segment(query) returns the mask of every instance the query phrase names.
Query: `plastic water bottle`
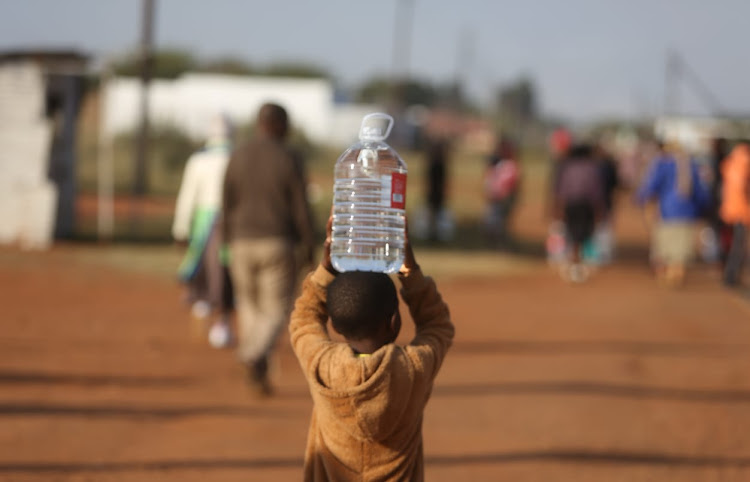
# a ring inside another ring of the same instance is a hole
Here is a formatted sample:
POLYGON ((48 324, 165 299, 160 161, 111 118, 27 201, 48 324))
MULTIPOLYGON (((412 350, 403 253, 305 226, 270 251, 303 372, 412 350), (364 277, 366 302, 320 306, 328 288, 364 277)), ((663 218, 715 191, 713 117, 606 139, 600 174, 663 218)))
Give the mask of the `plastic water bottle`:
POLYGON ((397 153, 385 141, 393 126, 393 118, 387 114, 375 113, 364 116, 359 134, 359 142, 349 147, 339 158, 335 167, 331 260, 334 268, 340 272, 353 271, 368 271, 390 273, 398 271, 403 263, 404 253, 406 184, 407 172, 406 165, 397 153))

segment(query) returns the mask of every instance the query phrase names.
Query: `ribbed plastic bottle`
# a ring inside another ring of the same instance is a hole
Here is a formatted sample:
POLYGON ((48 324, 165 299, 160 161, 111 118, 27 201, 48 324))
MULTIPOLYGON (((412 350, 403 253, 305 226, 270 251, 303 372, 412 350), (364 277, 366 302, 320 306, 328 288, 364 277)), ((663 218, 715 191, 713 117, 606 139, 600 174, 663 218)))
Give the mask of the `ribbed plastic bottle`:
POLYGON ((393 117, 382 113, 375 113, 364 116, 359 134, 359 142, 349 147, 339 158, 335 167, 331 260, 334 268, 340 272, 353 271, 365 271, 389 273, 397 272, 403 263, 404 253, 406 184, 407 176, 406 165, 395 150, 385 142, 393 126, 393 117))

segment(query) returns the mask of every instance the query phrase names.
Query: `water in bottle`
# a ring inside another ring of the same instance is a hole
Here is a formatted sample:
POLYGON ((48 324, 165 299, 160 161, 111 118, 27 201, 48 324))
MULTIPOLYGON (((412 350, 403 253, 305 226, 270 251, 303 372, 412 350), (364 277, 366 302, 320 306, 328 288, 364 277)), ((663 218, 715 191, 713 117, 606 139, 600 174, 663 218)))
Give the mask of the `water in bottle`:
POLYGON ((397 272, 403 263, 405 230, 406 165, 394 149, 385 142, 393 125, 393 118, 386 114, 376 113, 364 117, 359 134, 359 142, 349 147, 339 158, 335 167, 331 260, 334 268, 340 272, 353 271, 368 271, 390 273, 397 272))

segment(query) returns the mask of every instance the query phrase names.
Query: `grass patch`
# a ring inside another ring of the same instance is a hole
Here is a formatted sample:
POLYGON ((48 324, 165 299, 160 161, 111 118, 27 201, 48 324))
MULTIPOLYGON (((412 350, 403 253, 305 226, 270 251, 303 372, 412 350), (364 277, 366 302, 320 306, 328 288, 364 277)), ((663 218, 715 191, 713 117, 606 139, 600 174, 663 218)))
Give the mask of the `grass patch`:
MULTIPOLYGON (((174 245, 158 244, 123 244, 103 245, 79 244, 61 245, 48 255, 70 260, 77 265, 88 265, 128 273, 142 274, 167 280, 176 278, 177 269, 185 250, 174 245)), ((473 277, 483 277, 492 278, 512 276, 531 272, 545 266, 539 259, 486 251, 473 251, 459 252, 453 250, 425 248, 416 250, 417 259, 426 274, 442 279, 473 277)), ((19 256, 17 252, 10 257, 14 266, 22 267, 26 263, 39 263, 40 257, 33 253, 25 253, 19 256)), ((5 261, 5 256, 0 256, 5 261)))

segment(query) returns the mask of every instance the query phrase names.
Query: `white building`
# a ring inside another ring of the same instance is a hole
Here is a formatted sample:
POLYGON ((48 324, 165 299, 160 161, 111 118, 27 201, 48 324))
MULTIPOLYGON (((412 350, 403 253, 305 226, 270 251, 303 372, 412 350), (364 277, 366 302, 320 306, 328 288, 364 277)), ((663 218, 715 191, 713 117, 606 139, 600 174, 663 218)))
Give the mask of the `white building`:
POLYGON ((731 140, 750 137, 750 116, 743 117, 739 116, 730 117, 726 116, 664 116, 657 119, 654 125, 654 131, 658 138, 665 140, 672 140, 680 142, 684 147, 695 154, 706 155, 710 152, 712 142, 714 138, 721 137, 731 140))
MULTIPOLYGON (((332 83, 325 79, 310 79, 267 77, 252 77, 205 73, 188 73, 174 80, 158 79, 152 81, 149 90, 149 113, 152 124, 165 124, 177 127, 196 139, 204 137, 211 118, 219 112, 226 114, 238 124, 253 121, 261 105, 266 102, 275 102, 286 108, 294 128, 300 129, 312 142, 335 145, 346 145, 356 138, 362 116, 378 108, 371 106, 352 105, 342 106, 334 104, 334 89, 332 83)), ((134 130, 138 124, 140 112, 140 81, 135 78, 115 78, 106 83, 103 128, 108 135, 134 130)))
POLYGON ((83 87, 87 57, 79 52, 48 50, 20 50, 0 52, 0 177, 0 244, 19 244, 27 248, 45 248, 51 244, 53 237, 67 237, 72 235, 75 215, 75 146, 77 118, 83 87))

